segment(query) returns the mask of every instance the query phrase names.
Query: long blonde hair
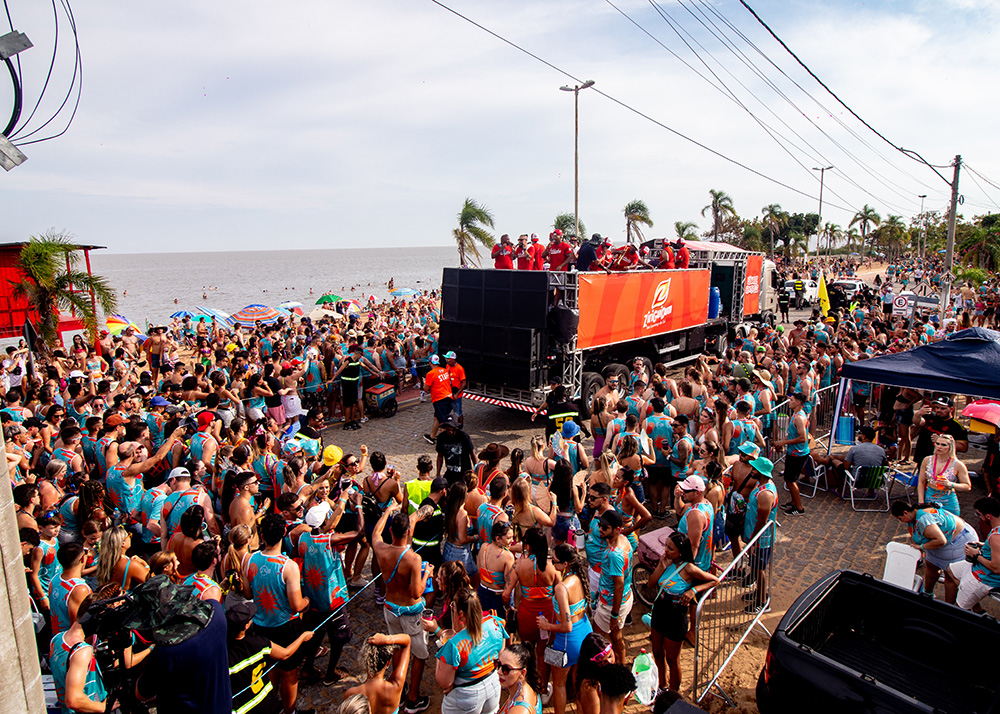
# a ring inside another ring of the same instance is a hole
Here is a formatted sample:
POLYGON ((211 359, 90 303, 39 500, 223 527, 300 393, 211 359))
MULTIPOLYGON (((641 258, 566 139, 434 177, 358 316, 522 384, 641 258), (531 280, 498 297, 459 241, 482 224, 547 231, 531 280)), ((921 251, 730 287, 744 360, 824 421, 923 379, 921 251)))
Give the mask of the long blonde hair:
POLYGON ((532 457, 537 460, 544 461, 545 459, 544 453, 546 446, 546 442, 543 436, 537 434, 531 437, 530 445, 532 457))
POLYGON ((123 545, 129 533, 121 525, 103 531, 96 575, 99 585, 103 585, 113 580, 115 567, 121 558, 123 545))
POLYGON ((222 571, 224 575, 235 573, 233 587, 242 587, 242 561, 237 551, 247 547, 253 535, 251 527, 246 524, 238 524, 229 531, 229 544, 224 561, 222 571))
POLYGON ((474 646, 478 644, 482 637, 482 607, 478 597, 470 588, 464 588, 456 594, 452 604, 455 611, 460 613, 467 619, 465 628, 474 646))
POLYGON ((615 475, 618 469, 616 456, 610 451, 603 451, 598 460, 599 466, 591 476, 591 484, 602 482, 613 485, 615 475))
POLYGON ((531 499, 530 488, 526 478, 519 477, 511 484, 510 491, 511 500, 513 504, 515 515, 519 513, 530 509, 531 503, 531 499))

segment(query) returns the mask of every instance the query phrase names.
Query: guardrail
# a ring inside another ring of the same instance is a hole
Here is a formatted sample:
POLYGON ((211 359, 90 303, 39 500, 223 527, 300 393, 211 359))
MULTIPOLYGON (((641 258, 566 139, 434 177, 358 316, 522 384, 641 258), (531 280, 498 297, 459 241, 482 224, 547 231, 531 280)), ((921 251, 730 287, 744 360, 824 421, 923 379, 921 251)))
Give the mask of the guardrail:
MULTIPOLYGON (((831 434, 835 427, 836 420, 834 412, 838 385, 834 384, 816 391, 813 396, 814 402, 809 424, 809 432, 816 442, 820 442, 831 434)), ((766 456, 776 463, 782 461, 784 457, 784 449, 776 450, 771 446, 772 438, 785 439, 788 425, 792 415, 788 399, 771 408, 771 417, 772 424, 768 432, 766 456)))
POLYGON ((735 706, 734 702, 718 683, 719 678, 753 628, 760 627, 770 638, 771 634, 760 620, 769 608, 773 583, 773 571, 776 549, 777 522, 769 521, 720 575, 720 584, 708 591, 698 604, 695 616, 697 631, 694 665, 694 691, 696 702, 700 702, 714 687, 730 706, 735 706), (771 539, 771 555, 764 569, 766 573, 766 587, 760 597, 762 601, 744 599, 744 595, 757 591, 743 587, 743 571, 760 541, 767 536, 771 539), (747 609, 750 604, 764 605, 755 612, 747 609))

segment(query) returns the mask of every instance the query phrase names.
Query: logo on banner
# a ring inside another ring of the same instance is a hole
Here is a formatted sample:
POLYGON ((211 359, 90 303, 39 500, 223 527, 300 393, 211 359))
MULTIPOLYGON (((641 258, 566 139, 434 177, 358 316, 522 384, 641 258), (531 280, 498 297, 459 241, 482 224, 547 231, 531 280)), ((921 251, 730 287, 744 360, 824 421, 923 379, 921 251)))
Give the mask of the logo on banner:
POLYGON ((654 329, 665 323, 672 313, 673 309, 673 305, 666 305, 669 295, 671 279, 669 278, 658 284, 653 293, 650 309, 645 314, 643 320, 643 329, 654 329))
POLYGON ((746 280, 745 295, 752 295, 759 294, 760 284, 760 276, 756 275, 749 275, 746 280))

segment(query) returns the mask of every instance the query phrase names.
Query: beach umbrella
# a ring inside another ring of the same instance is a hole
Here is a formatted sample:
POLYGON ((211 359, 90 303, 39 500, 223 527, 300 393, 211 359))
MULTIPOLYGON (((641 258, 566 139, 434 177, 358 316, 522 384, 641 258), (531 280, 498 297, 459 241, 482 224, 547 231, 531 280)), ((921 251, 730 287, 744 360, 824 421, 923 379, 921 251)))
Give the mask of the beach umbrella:
POLYGON ((204 317, 207 323, 213 318, 216 320, 216 324, 227 324, 231 326, 234 324, 234 320, 228 313, 212 308, 202 308, 199 314, 194 317, 193 321, 197 322, 199 318, 204 317))
POLYGON ((399 288, 394 290, 390 294, 394 297, 409 297, 419 295, 419 291, 409 288, 399 288))
POLYGON ((186 310, 182 310, 169 315, 172 319, 195 318, 196 313, 186 310))
POLYGON ((325 294, 317 300, 315 304, 319 305, 339 302, 343 299, 339 296, 331 294, 325 294))
POLYGON ((982 399, 967 405, 962 412, 962 416, 970 417, 970 429, 975 432, 984 433, 994 433, 1000 424, 1000 402, 988 399, 982 399))
POLYGON ((246 306, 229 317, 233 320, 240 323, 255 324, 253 323, 266 324, 275 324, 284 314, 275 308, 260 304, 252 304, 246 306))
POLYGON ((285 302, 276 306, 276 309, 280 310, 286 313, 290 316, 294 314, 299 316, 303 315, 303 307, 302 303, 292 302, 285 302))
POLYGON ((137 325, 129 320, 125 317, 119 314, 111 314, 106 319, 106 329, 113 335, 119 335, 125 331, 129 326, 138 334, 142 334, 142 329, 137 325))
POLYGON ((277 307, 279 308, 283 308, 287 310, 291 310, 297 307, 300 308, 304 307, 303 303, 292 301, 281 302, 277 307))

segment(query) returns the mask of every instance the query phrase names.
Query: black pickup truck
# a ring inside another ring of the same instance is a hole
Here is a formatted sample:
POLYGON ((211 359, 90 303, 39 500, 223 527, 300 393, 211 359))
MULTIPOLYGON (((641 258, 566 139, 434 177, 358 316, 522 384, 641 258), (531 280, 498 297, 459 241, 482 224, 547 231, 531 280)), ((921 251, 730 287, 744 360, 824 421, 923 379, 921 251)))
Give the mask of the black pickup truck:
POLYGON ((1000 623, 988 616, 974 614, 852 571, 834 571, 805 591, 785 614, 770 641, 766 661, 757 686, 757 705, 761 714, 917 714, 1000 714, 1000 623))

